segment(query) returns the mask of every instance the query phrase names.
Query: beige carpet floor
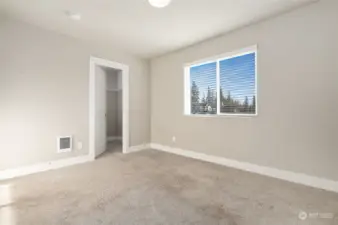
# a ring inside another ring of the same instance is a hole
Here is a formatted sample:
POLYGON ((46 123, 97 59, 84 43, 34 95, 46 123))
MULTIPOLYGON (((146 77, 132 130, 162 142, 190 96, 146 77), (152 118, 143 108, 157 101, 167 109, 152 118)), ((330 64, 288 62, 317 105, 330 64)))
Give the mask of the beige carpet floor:
POLYGON ((0 225, 80 225, 123 224, 147 225, 156 224, 191 224, 212 225, 216 224, 233 225, 320 225, 333 225, 338 223, 333 216, 338 215, 338 194, 328 192, 254 174, 152 150, 124 155, 117 152, 118 147, 112 144, 109 151, 93 162, 1 182, 0 187, 0 225), (300 212, 304 217, 299 219, 300 212))

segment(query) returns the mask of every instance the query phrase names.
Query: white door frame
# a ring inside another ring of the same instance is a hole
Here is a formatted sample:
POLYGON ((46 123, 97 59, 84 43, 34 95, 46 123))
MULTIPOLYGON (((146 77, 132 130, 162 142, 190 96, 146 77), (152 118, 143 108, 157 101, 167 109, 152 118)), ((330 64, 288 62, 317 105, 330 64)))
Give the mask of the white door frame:
POLYGON ((104 59, 90 56, 90 62, 89 85, 89 154, 92 159, 95 159, 95 109, 96 104, 95 99, 95 85, 96 81, 95 70, 95 66, 102 66, 117 69, 122 71, 122 100, 123 110, 122 114, 123 120, 122 124, 123 134, 123 148, 122 146, 123 153, 127 153, 129 146, 129 66, 116 62, 111 61, 104 59))

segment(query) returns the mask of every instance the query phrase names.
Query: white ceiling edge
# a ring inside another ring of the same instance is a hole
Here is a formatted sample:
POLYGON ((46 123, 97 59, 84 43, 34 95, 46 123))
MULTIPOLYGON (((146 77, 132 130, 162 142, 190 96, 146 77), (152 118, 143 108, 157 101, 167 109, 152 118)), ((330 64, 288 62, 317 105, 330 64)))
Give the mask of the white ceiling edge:
MULTIPOLYGON (((148 57, 144 57, 145 59, 149 59, 150 60, 165 56, 166 55, 182 51, 207 42, 226 36, 241 30, 267 22, 278 18, 294 12, 307 7, 313 4, 317 3, 323 0, 311 0, 310 2, 306 2, 293 8, 286 10, 283 11, 277 14, 271 15, 254 21, 248 22, 248 23, 225 32, 221 32, 210 37, 193 43, 188 45, 182 46, 178 48, 162 53, 152 55, 148 57)), ((283 1, 281 0, 273 0, 276 1, 283 1)))
MULTIPOLYGON (((25 24, 38 29, 57 34, 58 35, 64 36, 64 37, 73 39, 75 41, 79 41, 88 46, 90 46, 90 49, 94 48, 98 48, 98 50, 106 49, 108 48, 115 52, 122 53, 129 56, 141 59, 147 60, 150 58, 142 57, 139 55, 135 54, 127 49, 117 45, 115 45, 111 43, 103 43, 97 40, 94 40, 86 38, 80 38, 78 37, 65 32, 60 31, 55 29, 47 28, 43 26, 23 20, 16 16, 8 14, 9 13, 4 13, 0 11, 0 25, 1 23, 2 22, 11 21, 15 23, 25 24)), ((101 52, 103 51, 98 51, 101 52)))
MULTIPOLYGON (((308 2, 304 2, 290 9, 283 10, 281 12, 266 16, 257 20, 249 21, 245 24, 233 28, 228 30, 228 31, 216 33, 205 38, 195 40, 189 44, 175 46, 170 49, 157 52, 159 53, 139 54, 135 53, 130 49, 121 46, 117 44, 113 44, 112 42, 103 42, 100 40, 89 38, 79 37, 66 32, 55 29, 45 27, 38 24, 26 21, 19 16, 14 14, 9 14, 4 11, 0 11, 0 21, 1 23, 1 18, 8 19, 30 25, 36 27, 40 29, 45 30, 56 33, 76 39, 88 44, 102 48, 102 47, 111 49, 115 51, 122 52, 125 54, 142 59, 149 60, 164 56, 165 55, 177 52, 209 41, 224 36, 229 35, 234 32, 262 23, 269 21, 308 6, 322 0, 309 0, 308 2)), ((273 1, 284 1, 282 0, 270 0, 273 1)))

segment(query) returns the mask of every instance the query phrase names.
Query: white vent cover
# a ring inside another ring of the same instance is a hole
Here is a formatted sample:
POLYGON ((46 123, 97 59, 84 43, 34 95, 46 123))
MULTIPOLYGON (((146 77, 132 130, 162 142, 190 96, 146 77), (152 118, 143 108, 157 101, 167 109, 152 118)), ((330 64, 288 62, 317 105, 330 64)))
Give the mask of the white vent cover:
POLYGON ((62 137, 58 137, 57 140, 57 152, 59 153, 66 152, 70 152, 72 149, 72 136, 64 136, 62 137))

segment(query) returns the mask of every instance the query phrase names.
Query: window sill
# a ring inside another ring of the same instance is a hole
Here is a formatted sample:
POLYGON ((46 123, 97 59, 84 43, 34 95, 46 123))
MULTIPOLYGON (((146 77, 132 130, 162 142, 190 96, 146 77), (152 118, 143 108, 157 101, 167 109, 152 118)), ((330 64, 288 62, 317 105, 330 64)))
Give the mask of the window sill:
POLYGON ((249 115, 245 114, 233 114, 235 115, 229 114, 184 114, 184 116, 189 117, 193 117, 210 118, 249 118, 247 119, 255 118, 259 115, 257 114, 253 114, 249 115))

